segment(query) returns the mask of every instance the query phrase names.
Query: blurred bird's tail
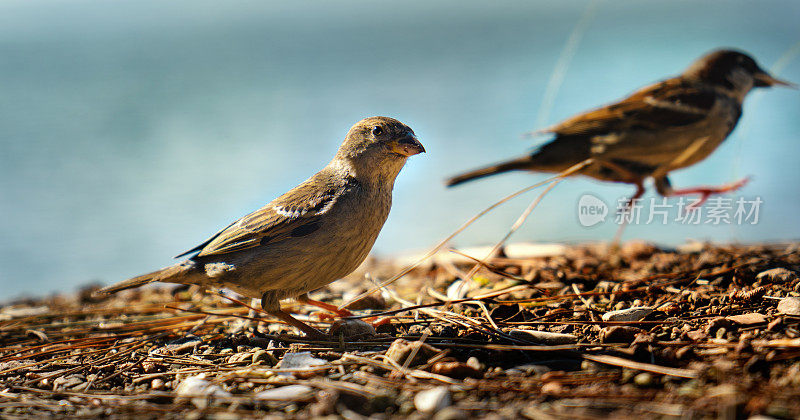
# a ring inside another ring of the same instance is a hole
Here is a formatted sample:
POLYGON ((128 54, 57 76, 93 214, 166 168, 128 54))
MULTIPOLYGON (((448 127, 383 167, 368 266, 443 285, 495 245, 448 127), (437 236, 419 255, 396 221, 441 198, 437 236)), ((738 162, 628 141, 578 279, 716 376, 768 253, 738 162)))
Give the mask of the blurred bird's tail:
POLYGON ((529 169, 531 165, 530 157, 526 156, 521 158, 473 170, 453 177, 445 181, 446 185, 450 187, 469 181, 509 171, 529 169))
POLYGON ((183 262, 146 274, 135 277, 115 284, 96 291, 95 294, 99 295, 112 294, 124 290, 139 287, 149 283, 161 281, 175 283, 183 283, 185 277, 193 267, 193 263, 183 262))

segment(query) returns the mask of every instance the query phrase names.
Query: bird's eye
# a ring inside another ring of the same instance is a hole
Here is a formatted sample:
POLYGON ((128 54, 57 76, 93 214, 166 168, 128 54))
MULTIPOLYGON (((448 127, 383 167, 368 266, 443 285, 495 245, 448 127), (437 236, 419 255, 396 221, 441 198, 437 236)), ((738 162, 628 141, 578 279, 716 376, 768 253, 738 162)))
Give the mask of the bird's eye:
POLYGON ((382 134, 383 133, 383 129, 379 126, 374 126, 371 131, 374 136, 378 136, 382 134))

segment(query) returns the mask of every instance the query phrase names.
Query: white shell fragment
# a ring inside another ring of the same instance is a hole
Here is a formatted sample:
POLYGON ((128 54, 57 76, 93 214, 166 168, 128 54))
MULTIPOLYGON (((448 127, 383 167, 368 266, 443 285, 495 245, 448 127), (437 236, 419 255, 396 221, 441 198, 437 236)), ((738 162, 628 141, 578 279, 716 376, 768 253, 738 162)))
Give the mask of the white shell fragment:
POLYGON ((254 399, 261 401, 298 402, 311 400, 314 396, 314 390, 310 387, 303 385, 289 385, 263 391, 255 394, 254 399))
POLYGON ((773 283, 784 283, 791 282, 798 278, 797 274, 785 268, 779 267, 760 272, 756 277, 757 280, 762 281, 767 281, 773 283))
MULTIPOLYGON (((315 366, 320 366, 328 363, 326 360, 313 357, 311 352, 299 352, 297 353, 286 353, 279 363, 276 367, 282 369, 302 370, 309 369, 315 366)), ((279 375, 284 376, 291 376, 292 372, 280 372, 279 375)))
POLYGON ((446 293, 448 299, 455 300, 464 298, 467 294, 473 287, 471 282, 465 282, 462 280, 456 280, 447 288, 446 293))
POLYGON ((509 332, 511 336, 525 340, 534 342, 545 345, 555 345, 572 344, 577 343, 578 339, 577 336, 570 334, 533 330, 526 330, 516 329, 509 332))
POLYGON ((642 307, 633 307, 625 309, 608 312, 602 315, 602 320, 607 322, 612 321, 619 321, 628 322, 641 320, 654 311, 654 308, 641 306, 642 307))
POLYGON ((214 398, 225 398, 233 395, 226 391, 219 386, 208 381, 201 375, 191 377, 187 378, 180 383, 175 390, 176 397, 179 399, 184 399, 188 398, 195 406, 202 409, 207 407, 210 401, 214 398))
POLYGON ((50 310, 48 306, 26 307, 22 307, 8 306, 1 309, 0 312, 0 321, 4 321, 16 318, 34 316, 45 314, 49 312, 50 310))

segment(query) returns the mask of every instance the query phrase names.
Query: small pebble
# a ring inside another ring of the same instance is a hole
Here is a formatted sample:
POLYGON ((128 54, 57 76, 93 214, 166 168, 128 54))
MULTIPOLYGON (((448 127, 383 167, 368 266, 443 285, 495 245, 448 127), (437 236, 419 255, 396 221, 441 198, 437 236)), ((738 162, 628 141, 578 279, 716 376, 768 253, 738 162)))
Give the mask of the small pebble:
POLYGON ((519 365, 501 372, 508 376, 536 376, 545 375, 553 371, 547 366, 539 364, 522 364, 524 365, 519 365))
POLYGON ((268 366, 273 366, 279 362, 271 353, 266 351, 262 349, 259 349, 254 352, 252 356, 252 363, 255 364, 261 362, 268 366))
POLYGON ((710 334, 716 334, 718 330, 723 329, 727 331, 735 331, 737 326, 735 322, 727 318, 722 317, 718 317, 709 321, 706 327, 706 332, 710 334))
POLYGON ((329 335, 336 336, 342 335, 344 338, 348 338, 364 336, 373 336, 377 334, 373 326, 360 319, 337 319, 331 326, 328 333, 329 335))
POLYGON ((558 395, 562 392, 563 388, 560 382, 552 381, 551 382, 547 382, 542 385, 541 389, 541 393, 547 395, 558 395))
POLYGON ((624 343, 628 344, 634 341, 636 334, 643 332, 641 329, 627 326, 613 326, 603 328, 600 332, 599 338, 601 343, 624 343))
POLYGON ((704 332, 700 330, 692 330, 686 332, 686 336, 689 340, 696 341, 701 341, 707 338, 707 334, 704 332))
POLYGON ((415 366, 421 364, 426 363, 428 359, 439 352, 439 350, 428 344, 415 341, 412 342, 404 339, 396 339, 390 346, 386 353, 386 357, 401 365, 405 364, 407 360, 416 349, 416 354, 413 359, 409 364, 409 366, 415 366))
POLYGON ((173 341, 165 345, 164 349, 167 353, 175 355, 180 354, 191 352, 196 347, 202 344, 202 339, 196 336, 192 335, 189 335, 173 341))
POLYGON ((472 368, 481 371, 486 367, 479 361, 479 359, 473 356, 474 357, 469 357, 466 362, 466 365, 472 368))
POLYGON ((778 313, 786 315, 800 315, 800 297, 787 297, 780 300, 777 306, 778 313))
POLYGON ((637 386, 642 387, 651 387, 654 383, 654 378, 652 374, 647 372, 643 372, 638 374, 634 377, 634 382, 637 386))
POLYGON ((463 410, 450 406, 452 407, 447 407, 441 410, 434 415, 433 420, 466 420, 471 417, 463 410))
POLYGON ((414 404, 417 410, 427 413, 435 412, 444 409, 452 404, 452 399, 451 394, 448 388, 444 386, 441 386, 430 389, 421 391, 416 394, 414 398, 414 404))
POLYGON ((431 372, 437 374, 462 379, 467 377, 478 378, 482 377, 482 372, 479 370, 469 366, 465 363, 457 361, 442 361, 434 363, 431 367, 431 372))

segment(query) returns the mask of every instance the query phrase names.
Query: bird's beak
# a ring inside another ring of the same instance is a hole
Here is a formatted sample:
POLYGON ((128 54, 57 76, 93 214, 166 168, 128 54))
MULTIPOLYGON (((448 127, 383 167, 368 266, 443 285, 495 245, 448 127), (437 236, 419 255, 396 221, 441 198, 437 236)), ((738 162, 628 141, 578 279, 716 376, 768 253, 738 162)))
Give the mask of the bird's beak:
POLYGON ((754 74, 755 81, 754 84, 755 87, 768 87, 776 85, 780 85, 795 88, 799 87, 796 84, 786 81, 775 78, 763 71, 760 71, 754 74))
POLYGON ((420 143, 414 135, 407 135, 396 140, 390 143, 389 146, 392 152, 408 157, 425 152, 424 146, 420 143))

